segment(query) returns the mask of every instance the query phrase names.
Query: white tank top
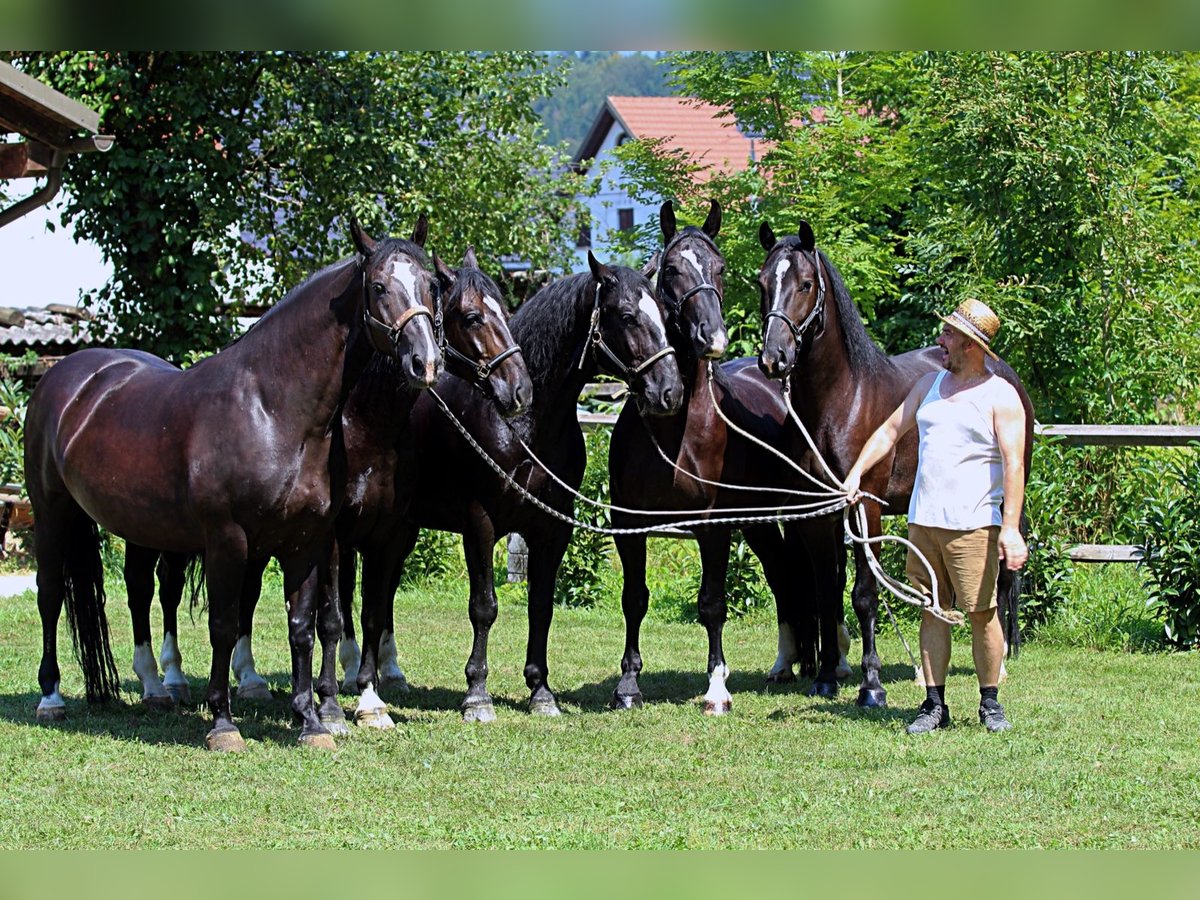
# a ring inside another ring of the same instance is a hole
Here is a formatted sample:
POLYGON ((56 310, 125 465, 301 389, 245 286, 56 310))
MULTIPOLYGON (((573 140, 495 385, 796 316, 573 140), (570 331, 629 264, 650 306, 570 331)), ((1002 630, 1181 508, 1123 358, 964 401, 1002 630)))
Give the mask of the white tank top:
POLYGON ((941 397, 940 389, 947 372, 941 371, 922 402, 916 414, 919 437, 918 465, 908 513, 908 522, 925 526, 961 530, 972 530, 1002 523, 1001 504, 1003 496, 1003 463, 994 427, 994 411, 998 392, 1008 386, 1002 379, 994 376, 947 399, 941 397))

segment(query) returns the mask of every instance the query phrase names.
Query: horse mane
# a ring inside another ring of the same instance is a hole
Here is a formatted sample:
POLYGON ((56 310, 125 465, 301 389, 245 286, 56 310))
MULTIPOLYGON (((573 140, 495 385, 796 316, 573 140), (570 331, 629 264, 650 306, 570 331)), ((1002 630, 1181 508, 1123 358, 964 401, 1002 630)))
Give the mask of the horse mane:
MULTIPOLYGON (((703 243, 707 244, 714 252, 721 256, 720 251, 717 247, 714 240, 698 226, 688 225, 677 231, 670 241, 664 247, 662 252, 663 258, 676 245, 689 236, 695 236, 701 239, 703 243)), ((661 265, 659 272, 661 278, 661 265)))
POLYGON ((873 372, 887 368, 888 362, 886 354, 872 339, 863 322, 861 313, 850 294, 838 269, 819 248, 818 253, 829 280, 829 288, 833 295, 838 316, 843 343, 853 371, 860 374, 873 372))
POLYGON ((524 302, 511 317, 509 325, 513 338, 520 347, 537 397, 562 370, 567 354, 572 354, 578 337, 580 319, 589 317, 595 294, 587 288, 592 281, 591 273, 582 273, 555 280, 524 302))
MULTIPOLYGON (((480 269, 472 267, 463 267, 455 271, 457 279, 456 289, 464 291, 471 287, 482 294, 500 299, 502 295, 494 280, 480 269)), ((501 298, 501 306, 508 318, 506 305, 501 298)))

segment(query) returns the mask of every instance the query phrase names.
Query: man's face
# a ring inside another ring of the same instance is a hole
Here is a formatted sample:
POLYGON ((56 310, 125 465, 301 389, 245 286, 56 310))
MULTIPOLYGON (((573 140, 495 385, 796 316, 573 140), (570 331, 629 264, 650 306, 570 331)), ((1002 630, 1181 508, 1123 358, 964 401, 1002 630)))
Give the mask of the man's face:
POLYGON ((936 340, 936 344, 943 350, 942 366, 952 372, 957 372, 962 369, 966 351, 966 345, 972 343, 962 332, 947 323, 936 340))

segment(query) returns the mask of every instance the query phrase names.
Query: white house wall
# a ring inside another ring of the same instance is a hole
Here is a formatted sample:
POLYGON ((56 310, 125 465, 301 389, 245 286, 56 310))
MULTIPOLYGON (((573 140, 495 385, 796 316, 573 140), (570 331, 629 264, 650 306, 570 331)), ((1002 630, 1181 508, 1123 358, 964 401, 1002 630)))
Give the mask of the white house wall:
MULTIPOLYGON (((656 218, 661 201, 654 203, 639 203, 623 188, 624 176, 622 167, 614 161, 613 151, 623 130, 620 122, 614 122, 603 142, 589 171, 602 176, 599 190, 588 202, 588 209, 591 219, 591 250, 600 261, 608 263, 613 255, 613 236, 619 229, 618 210, 624 208, 633 209, 633 228, 641 227, 646 221, 656 218), (606 163, 613 163, 613 168, 601 174, 606 163)), ((575 253, 574 272, 583 272, 588 270, 587 257, 588 247, 577 247, 575 253)))

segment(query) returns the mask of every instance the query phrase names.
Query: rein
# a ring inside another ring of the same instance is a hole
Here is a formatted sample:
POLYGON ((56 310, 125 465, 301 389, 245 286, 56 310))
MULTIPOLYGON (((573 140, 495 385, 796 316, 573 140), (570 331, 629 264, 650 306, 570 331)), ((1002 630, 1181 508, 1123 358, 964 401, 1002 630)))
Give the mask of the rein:
MULTIPOLYGON (((590 326, 590 346, 598 367, 601 363, 600 353, 613 367, 612 374, 631 386, 633 380, 646 371, 662 358, 675 354, 675 349, 668 343, 661 349, 637 365, 626 365, 605 342, 599 325, 601 285, 597 282, 590 326)), ((587 354, 585 350, 580 357, 579 366, 581 370, 587 354)))
MULTIPOLYGON (((798 325, 781 309, 773 308, 764 314, 764 330, 768 321, 773 318, 780 319, 788 328, 792 335, 798 351, 805 333, 818 317, 823 318, 826 291, 822 268, 818 251, 814 247, 813 252, 813 260, 818 282, 818 289, 817 298, 812 309, 803 321, 798 325)), ((801 255, 806 251, 800 250, 801 255)))
POLYGON ((505 360, 521 352, 521 348, 515 343, 492 358, 475 360, 464 354, 449 344, 442 342, 442 351, 449 370, 452 361, 460 368, 454 374, 467 380, 482 388, 487 384, 490 377, 505 360))

